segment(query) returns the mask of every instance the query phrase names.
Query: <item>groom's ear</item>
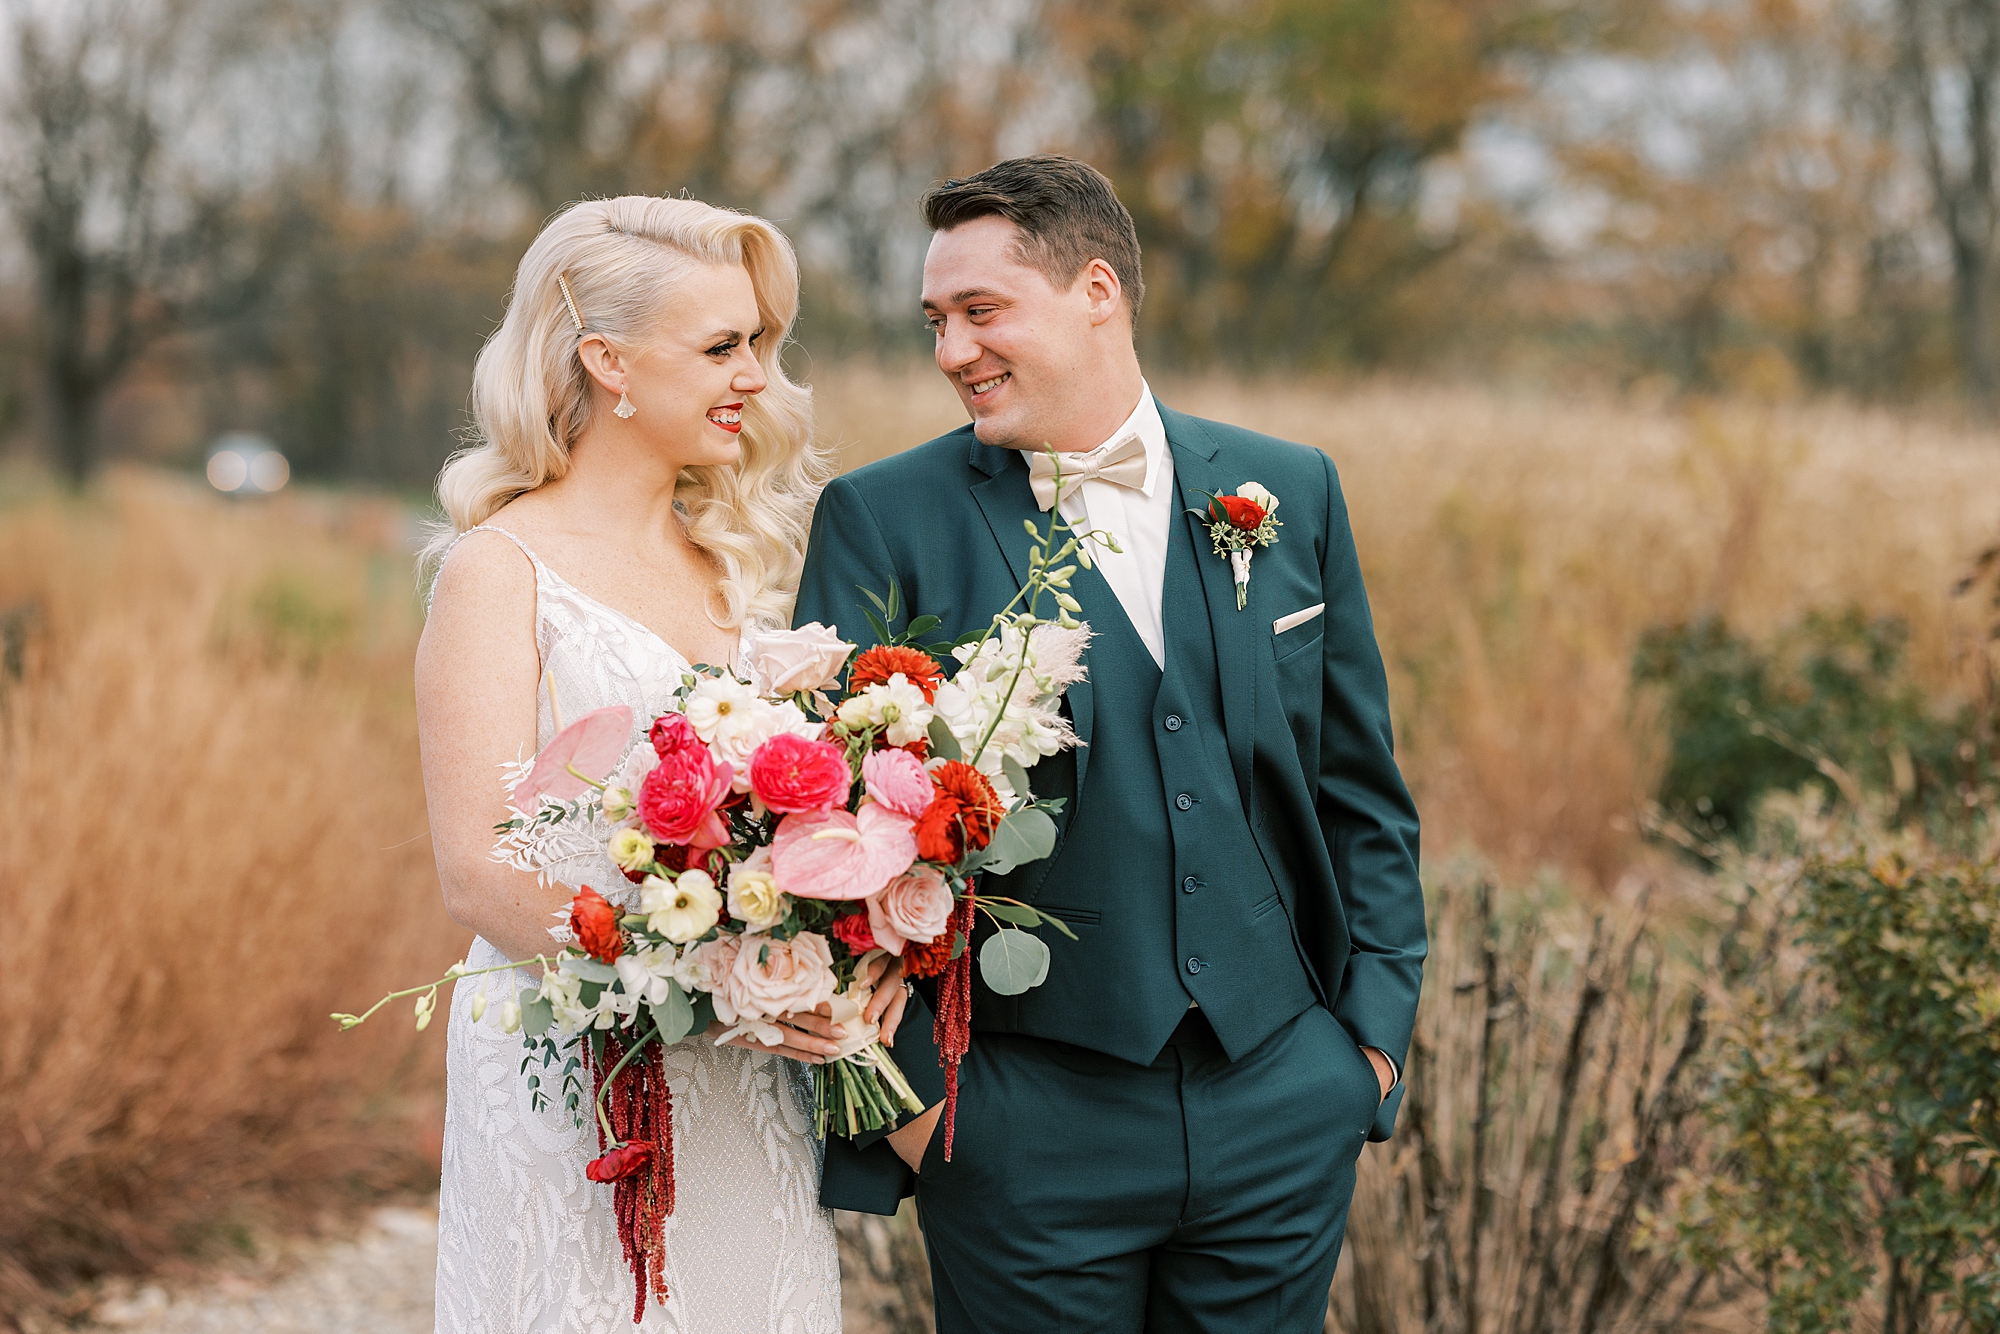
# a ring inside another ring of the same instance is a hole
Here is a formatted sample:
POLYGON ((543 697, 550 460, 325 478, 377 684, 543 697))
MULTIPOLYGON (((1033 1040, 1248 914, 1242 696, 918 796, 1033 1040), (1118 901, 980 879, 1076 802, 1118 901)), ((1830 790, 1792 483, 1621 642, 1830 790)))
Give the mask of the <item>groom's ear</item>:
POLYGON ((1088 262, 1078 276, 1077 282, 1083 286, 1088 316, 1093 326, 1101 326, 1114 321, 1123 321, 1128 333, 1131 328, 1131 321, 1125 305, 1122 285, 1114 268, 1102 258, 1094 258, 1088 262))

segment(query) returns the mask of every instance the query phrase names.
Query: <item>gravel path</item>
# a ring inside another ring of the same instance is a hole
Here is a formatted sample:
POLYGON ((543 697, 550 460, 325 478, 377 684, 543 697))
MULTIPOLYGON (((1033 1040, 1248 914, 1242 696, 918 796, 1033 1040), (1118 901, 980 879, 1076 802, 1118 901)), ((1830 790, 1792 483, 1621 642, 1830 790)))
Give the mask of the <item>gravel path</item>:
POLYGON ((160 1286, 147 1286, 99 1304, 95 1327, 149 1334, 427 1334, 431 1329, 437 1230, 436 1210, 384 1207, 373 1212, 353 1239, 305 1244, 280 1273, 265 1282, 225 1273, 198 1289, 172 1293, 160 1286))
MULTIPOLYGON (((220 1272, 199 1283, 172 1289, 156 1284, 108 1294, 97 1307, 90 1331, 135 1334, 430 1334, 438 1223, 435 1209, 400 1207, 375 1210, 351 1239, 288 1243, 265 1277, 220 1272)), ((847 1334, 930 1334, 928 1274, 912 1216, 895 1219, 843 1214, 838 1219, 842 1254, 844 1325, 847 1334)))

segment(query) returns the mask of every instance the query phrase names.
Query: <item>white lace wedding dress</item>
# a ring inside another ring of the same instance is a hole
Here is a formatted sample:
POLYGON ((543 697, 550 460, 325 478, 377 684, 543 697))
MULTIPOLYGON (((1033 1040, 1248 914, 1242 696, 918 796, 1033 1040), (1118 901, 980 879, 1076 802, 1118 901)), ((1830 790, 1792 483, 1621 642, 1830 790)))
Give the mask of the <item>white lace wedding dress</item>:
MULTIPOLYGON (((584 1165, 599 1152, 594 1125, 579 1129, 563 1107, 559 1069, 522 1071, 523 1044, 495 1023, 501 1002, 533 979, 510 971, 484 978, 489 1006, 483 1023, 474 1024, 469 1009, 483 979, 457 982, 450 1010, 436 1308, 438 1334, 614 1334, 632 1329, 634 1284, 616 1235, 611 1186, 587 1182, 584 1165), (553 1097, 542 1112, 532 1109, 528 1073, 539 1073, 553 1097)), ((717 1045, 697 1035, 668 1048, 664 1056, 674 1103, 675 1209, 666 1221, 666 1303, 650 1302, 639 1331, 684 1334, 836 1334, 840 1323, 839 1272, 831 1213, 817 1206, 820 1148, 810 1129, 811 1074, 789 1058, 717 1045)), ((666 708, 688 662, 644 626, 590 598, 553 573, 511 533, 488 527, 514 541, 534 564, 537 592, 536 642, 565 720, 610 704, 630 705, 637 744, 649 719, 666 708)), ((596 845, 579 840, 577 855, 557 865, 554 878, 568 885, 589 884, 612 898, 632 888, 596 845)), ((468 962, 475 968, 507 961, 494 946, 476 938, 468 962)), ((539 708, 538 748, 550 740, 556 724, 544 689, 539 708)))

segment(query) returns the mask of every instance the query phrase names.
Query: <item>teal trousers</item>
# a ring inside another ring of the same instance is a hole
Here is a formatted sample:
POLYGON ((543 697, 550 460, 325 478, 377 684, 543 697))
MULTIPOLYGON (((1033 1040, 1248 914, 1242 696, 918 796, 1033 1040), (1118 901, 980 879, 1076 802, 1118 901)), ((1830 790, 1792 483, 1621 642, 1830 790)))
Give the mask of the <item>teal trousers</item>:
POLYGON ((945 1161, 942 1132, 934 1135, 918 1176, 917 1201, 929 1251, 940 1334, 1188 1334, 1227 1331, 1298 1334, 1321 1331, 1361 1150, 1379 1102, 1379 1081, 1353 1039, 1324 1007, 1314 1005, 1233 1064, 1198 1011, 1192 1011, 1151 1066, 1142 1067, 1076 1046, 1021 1035, 977 1033, 963 1064, 953 1155, 945 1161))

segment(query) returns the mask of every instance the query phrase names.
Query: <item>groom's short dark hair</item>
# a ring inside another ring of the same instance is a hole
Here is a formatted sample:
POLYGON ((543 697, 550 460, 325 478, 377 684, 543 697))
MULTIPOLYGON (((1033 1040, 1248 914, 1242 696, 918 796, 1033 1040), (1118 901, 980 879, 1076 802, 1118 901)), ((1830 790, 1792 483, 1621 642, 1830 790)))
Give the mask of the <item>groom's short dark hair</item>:
POLYGON ((985 216, 1000 216, 1014 223, 1022 232, 1019 259, 1043 273, 1058 290, 1069 288, 1091 259, 1102 259, 1116 272, 1135 323, 1144 292, 1140 249, 1132 216, 1118 198, 1110 181, 1090 165, 1059 154, 1008 159, 969 177, 943 180, 920 198, 921 215, 932 231, 944 231, 985 216))

